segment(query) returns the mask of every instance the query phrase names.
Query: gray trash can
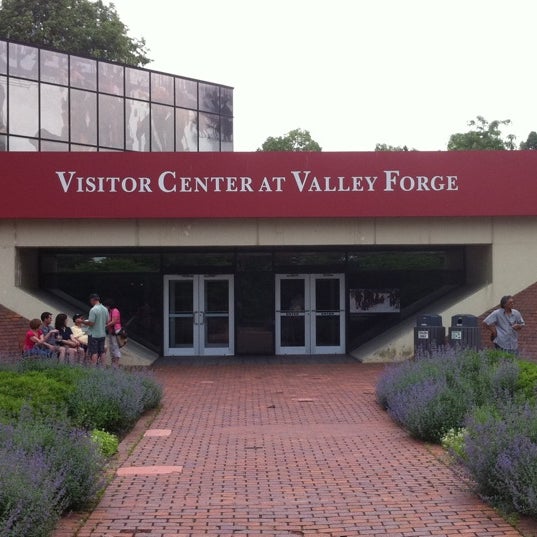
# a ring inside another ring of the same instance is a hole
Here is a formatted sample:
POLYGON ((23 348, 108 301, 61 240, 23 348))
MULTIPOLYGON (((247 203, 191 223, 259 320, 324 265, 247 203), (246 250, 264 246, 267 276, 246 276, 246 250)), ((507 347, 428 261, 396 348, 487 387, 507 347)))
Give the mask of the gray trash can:
POLYGON ((468 348, 478 350, 481 346, 481 334, 477 317, 470 314, 460 314, 452 316, 448 336, 449 342, 452 347, 468 348))
POLYGON ((414 329, 414 339, 415 355, 429 354, 435 349, 445 345, 446 330, 444 326, 442 326, 442 316, 435 314, 422 314, 417 317, 416 322, 416 326, 414 329))

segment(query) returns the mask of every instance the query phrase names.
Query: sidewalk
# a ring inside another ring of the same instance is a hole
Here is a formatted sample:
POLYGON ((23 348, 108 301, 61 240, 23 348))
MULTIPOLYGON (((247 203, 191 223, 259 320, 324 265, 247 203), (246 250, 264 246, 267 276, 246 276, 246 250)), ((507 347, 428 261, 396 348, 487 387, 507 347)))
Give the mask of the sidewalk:
POLYGON ((156 373, 165 385, 164 407, 112 482, 99 505, 76 535, 80 537, 118 537, 271 536, 275 537, 329 535, 335 537, 366 535, 411 536, 517 536, 521 535, 470 492, 451 470, 436 459, 425 446, 415 441, 393 423, 375 402, 374 386, 382 367, 343 360, 303 363, 299 361, 223 360, 215 363, 170 365, 156 364, 156 373))

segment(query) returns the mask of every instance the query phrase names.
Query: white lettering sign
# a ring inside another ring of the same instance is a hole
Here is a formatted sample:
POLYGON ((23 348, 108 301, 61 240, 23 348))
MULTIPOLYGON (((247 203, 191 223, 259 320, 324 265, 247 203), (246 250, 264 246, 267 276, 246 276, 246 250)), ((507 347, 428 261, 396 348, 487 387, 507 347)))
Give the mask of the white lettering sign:
POLYGON ((264 176, 260 177, 242 176, 181 176, 174 170, 164 170, 154 177, 118 176, 80 176, 76 170, 62 171, 55 171, 62 193, 83 193, 88 194, 111 193, 152 193, 156 190, 166 194, 231 193, 244 194, 257 193, 284 193, 288 188, 303 193, 369 193, 378 191, 408 193, 434 193, 459 191, 459 177, 455 175, 444 175, 406 174, 397 169, 383 171, 378 175, 317 175, 311 170, 291 170, 288 176, 264 176))

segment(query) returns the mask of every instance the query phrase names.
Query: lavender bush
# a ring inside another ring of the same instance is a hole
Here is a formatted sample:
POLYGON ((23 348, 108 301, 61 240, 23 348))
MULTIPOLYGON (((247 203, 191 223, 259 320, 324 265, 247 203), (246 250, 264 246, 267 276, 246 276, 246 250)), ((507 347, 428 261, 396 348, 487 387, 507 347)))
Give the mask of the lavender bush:
POLYGON ((64 510, 82 507, 91 501, 101 487, 104 461, 97 446, 84 431, 75 430, 69 424, 37 418, 27 406, 22 411, 17 423, 13 425, 0 425, 0 535, 32 537, 46 535, 64 510))
POLYGON ((496 397, 512 398, 515 394, 519 371, 519 367, 512 357, 496 353, 445 350, 436 352, 430 357, 424 357, 387 368, 377 384, 377 400, 391 415, 398 422, 414 436, 427 441, 438 442, 449 430, 462 427, 467 415, 474 407, 486 404, 490 400, 496 397))
POLYGON ((46 537, 53 528, 65 506, 65 492, 63 486, 64 476, 60 474, 54 474, 50 463, 47 459, 45 454, 39 451, 29 453, 8 443, 0 447, 0 535, 14 537, 46 537))
POLYGON ((145 410, 157 406, 160 402, 162 393, 161 388, 150 376, 139 373, 131 373, 121 370, 89 369, 84 377, 78 381, 68 400, 68 412, 74 424, 79 427, 86 429, 103 429, 109 432, 122 433, 129 429, 145 410))
POLYGON ((534 404, 501 400, 494 405, 477 409, 468 420, 466 430, 464 463, 471 472, 475 480, 478 492, 486 499, 506 509, 512 509, 527 515, 537 516, 537 409, 534 404))
MULTIPOLYGON (((49 361, 30 360, 0 368, 0 535, 14 537, 43 537, 49 534, 62 512, 67 509, 77 509, 93 501, 103 483, 105 460, 102 445, 92 440, 89 429, 100 428, 113 432, 123 432, 131 426, 144 411, 159 405, 162 395, 162 387, 149 375, 116 370, 87 368, 54 364, 49 361)), ((101 431, 101 437, 117 444, 117 439, 101 431)), ((115 452, 108 441, 107 452, 115 452)))

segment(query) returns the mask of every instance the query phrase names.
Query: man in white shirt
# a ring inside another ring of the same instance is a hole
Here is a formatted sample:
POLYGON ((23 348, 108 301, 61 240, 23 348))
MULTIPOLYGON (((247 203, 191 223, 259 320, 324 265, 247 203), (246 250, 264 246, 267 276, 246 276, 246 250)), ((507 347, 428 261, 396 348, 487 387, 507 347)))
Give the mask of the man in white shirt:
POLYGON ((500 304, 500 308, 495 310, 484 319, 483 323, 483 327, 491 332, 491 338, 497 349, 512 353, 517 355, 518 349, 518 332, 526 325, 519 311, 513 308, 514 302, 512 295, 506 295, 501 298, 500 304))

